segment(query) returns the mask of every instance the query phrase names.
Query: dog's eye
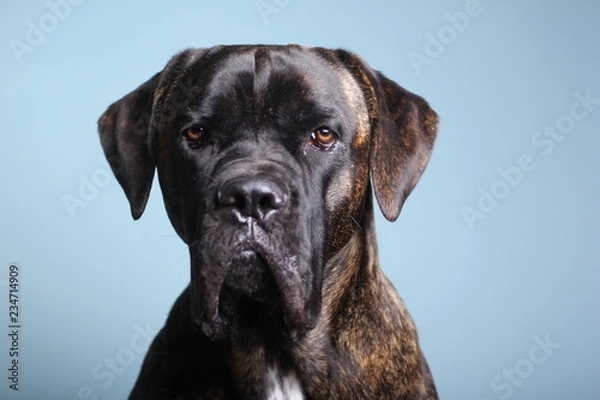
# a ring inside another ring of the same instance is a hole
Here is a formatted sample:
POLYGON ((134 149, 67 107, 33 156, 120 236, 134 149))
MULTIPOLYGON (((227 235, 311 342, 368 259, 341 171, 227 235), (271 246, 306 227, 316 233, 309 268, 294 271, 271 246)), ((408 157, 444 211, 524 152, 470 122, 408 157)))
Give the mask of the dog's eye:
POLYGON ((206 136, 206 130, 207 129, 202 126, 193 126, 187 128, 183 130, 183 136, 192 144, 199 144, 206 136))
POLYGON ((337 135, 334 131, 327 127, 321 127, 312 132, 310 138, 310 143, 314 146, 320 149, 324 150, 328 149, 335 143, 337 139, 337 135))

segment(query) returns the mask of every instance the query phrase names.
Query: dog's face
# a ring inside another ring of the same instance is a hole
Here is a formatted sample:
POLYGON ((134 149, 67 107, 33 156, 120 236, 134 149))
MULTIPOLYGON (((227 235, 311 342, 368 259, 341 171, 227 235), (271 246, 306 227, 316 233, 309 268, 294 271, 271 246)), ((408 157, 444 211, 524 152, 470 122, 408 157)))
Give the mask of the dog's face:
POLYGON ((423 100, 368 68, 359 58, 345 51, 293 46, 230 46, 185 51, 174 57, 162 72, 110 107, 100 120, 100 132, 105 152, 130 201, 135 219, 143 212, 155 168, 158 172, 168 215, 177 233, 190 246, 191 268, 192 316, 209 336, 218 338, 228 334, 232 326, 243 324, 259 309, 290 332, 303 332, 313 327, 319 314, 327 259, 343 247, 360 223, 369 194, 369 171, 379 203, 387 219, 395 220, 403 202, 416 183, 429 158, 437 124, 437 117, 423 100))

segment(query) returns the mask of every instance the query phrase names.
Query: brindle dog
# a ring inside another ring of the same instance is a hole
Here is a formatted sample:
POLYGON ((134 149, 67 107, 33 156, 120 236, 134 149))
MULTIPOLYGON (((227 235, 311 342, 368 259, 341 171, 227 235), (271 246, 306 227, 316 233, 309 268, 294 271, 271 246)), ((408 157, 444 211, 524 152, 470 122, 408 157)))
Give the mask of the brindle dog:
POLYGON ((394 221, 429 160, 438 125, 438 117, 425 100, 401 87, 348 51, 319 48, 256 45, 189 49, 174 56, 164 69, 135 90, 110 106, 98 122, 103 149, 130 203, 134 220, 142 216, 156 168, 170 221, 191 252, 191 282, 175 304, 166 323, 151 346, 130 399, 235 399, 260 400, 437 399, 435 385, 418 343, 415 327, 397 292, 379 267, 374 224, 372 190, 386 219, 394 221))

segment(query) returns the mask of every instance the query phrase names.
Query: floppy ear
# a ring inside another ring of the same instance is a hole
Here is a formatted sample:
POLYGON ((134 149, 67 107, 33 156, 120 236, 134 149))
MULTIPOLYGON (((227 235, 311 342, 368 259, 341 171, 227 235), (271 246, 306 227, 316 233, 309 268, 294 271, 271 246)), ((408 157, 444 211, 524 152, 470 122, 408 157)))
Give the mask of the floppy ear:
POLYGON ((149 136, 154 94, 161 74, 157 74, 133 91, 111 105, 99 119, 98 126, 101 142, 106 157, 118 181, 122 187, 129 201, 133 218, 137 220, 142 215, 148 199, 156 165, 155 153, 149 136))
POLYGON ((406 199, 418 181, 429 160, 437 132, 438 122, 437 115, 423 98, 406 90, 379 72, 372 69, 358 56, 345 50, 337 50, 336 55, 346 66, 357 80, 365 96, 371 127, 370 172, 376 198, 384 216, 391 221, 396 220, 406 199))
POLYGON ((406 90, 379 72, 374 72, 370 77, 372 87, 374 91, 374 98, 371 105, 374 109, 369 110, 372 117, 372 138, 370 158, 371 177, 377 201, 385 217, 392 222, 396 220, 406 199, 418 181, 429 160, 438 127, 438 117, 423 98, 406 90))

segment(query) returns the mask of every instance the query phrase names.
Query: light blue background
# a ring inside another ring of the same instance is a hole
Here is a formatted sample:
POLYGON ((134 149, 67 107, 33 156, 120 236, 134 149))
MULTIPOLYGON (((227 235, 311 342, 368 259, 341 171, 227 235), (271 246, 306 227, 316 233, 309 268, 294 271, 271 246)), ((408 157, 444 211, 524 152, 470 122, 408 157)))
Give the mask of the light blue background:
POLYGON ((450 27, 447 15, 465 11, 466 1, 405 2, 265 0, 279 11, 262 18, 254 0, 82 1, 19 61, 11 49, 11 40, 27 41, 28 20, 36 26, 52 11, 45 1, 3 2, 1 16, 0 83, 0 398, 32 400, 96 399, 125 399, 138 372, 148 341, 137 333, 143 326, 157 331, 189 276, 187 251, 168 223, 157 184, 143 218, 133 223, 123 191, 107 172, 96 131, 96 120, 106 107, 161 69, 172 54, 184 48, 236 43, 294 43, 351 49, 406 88, 426 97, 442 118, 439 136, 429 167, 394 225, 377 216, 382 265, 404 298, 419 328, 421 342, 443 399, 480 400, 513 399, 596 400, 600 391, 599 245, 600 223, 599 140, 600 110, 598 103, 547 156, 531 142, 538 130, 568 114, 578 92, 600 99, 600 3, 590 0, 481 1, 477 14, 460 33, 450 27), (18 394, 8 389, 7 280, 10 262, 21 267, 21 380, 18 394), (521 155, 528 153, 536 164, 494 208, 470 228, 462 214, 463 207, 477 208, 481 189, 501 188, 499 169, 516 166, 521 155), (425 53, 429 35, 445 34, 443 52, 416 69, 409 59, 411 52, 425 53), (86 206, 70 214, 63 201, 66 196, 79 197, 82 179, 102 183, 97 193, 87 191, 86 206), (559 344, 538 365, 527 360, 537 339, 559 344), (513 384, 501 375, 517 367, 524 378, 513 384), (115 373, 104 366, 115 358, 115 373))

